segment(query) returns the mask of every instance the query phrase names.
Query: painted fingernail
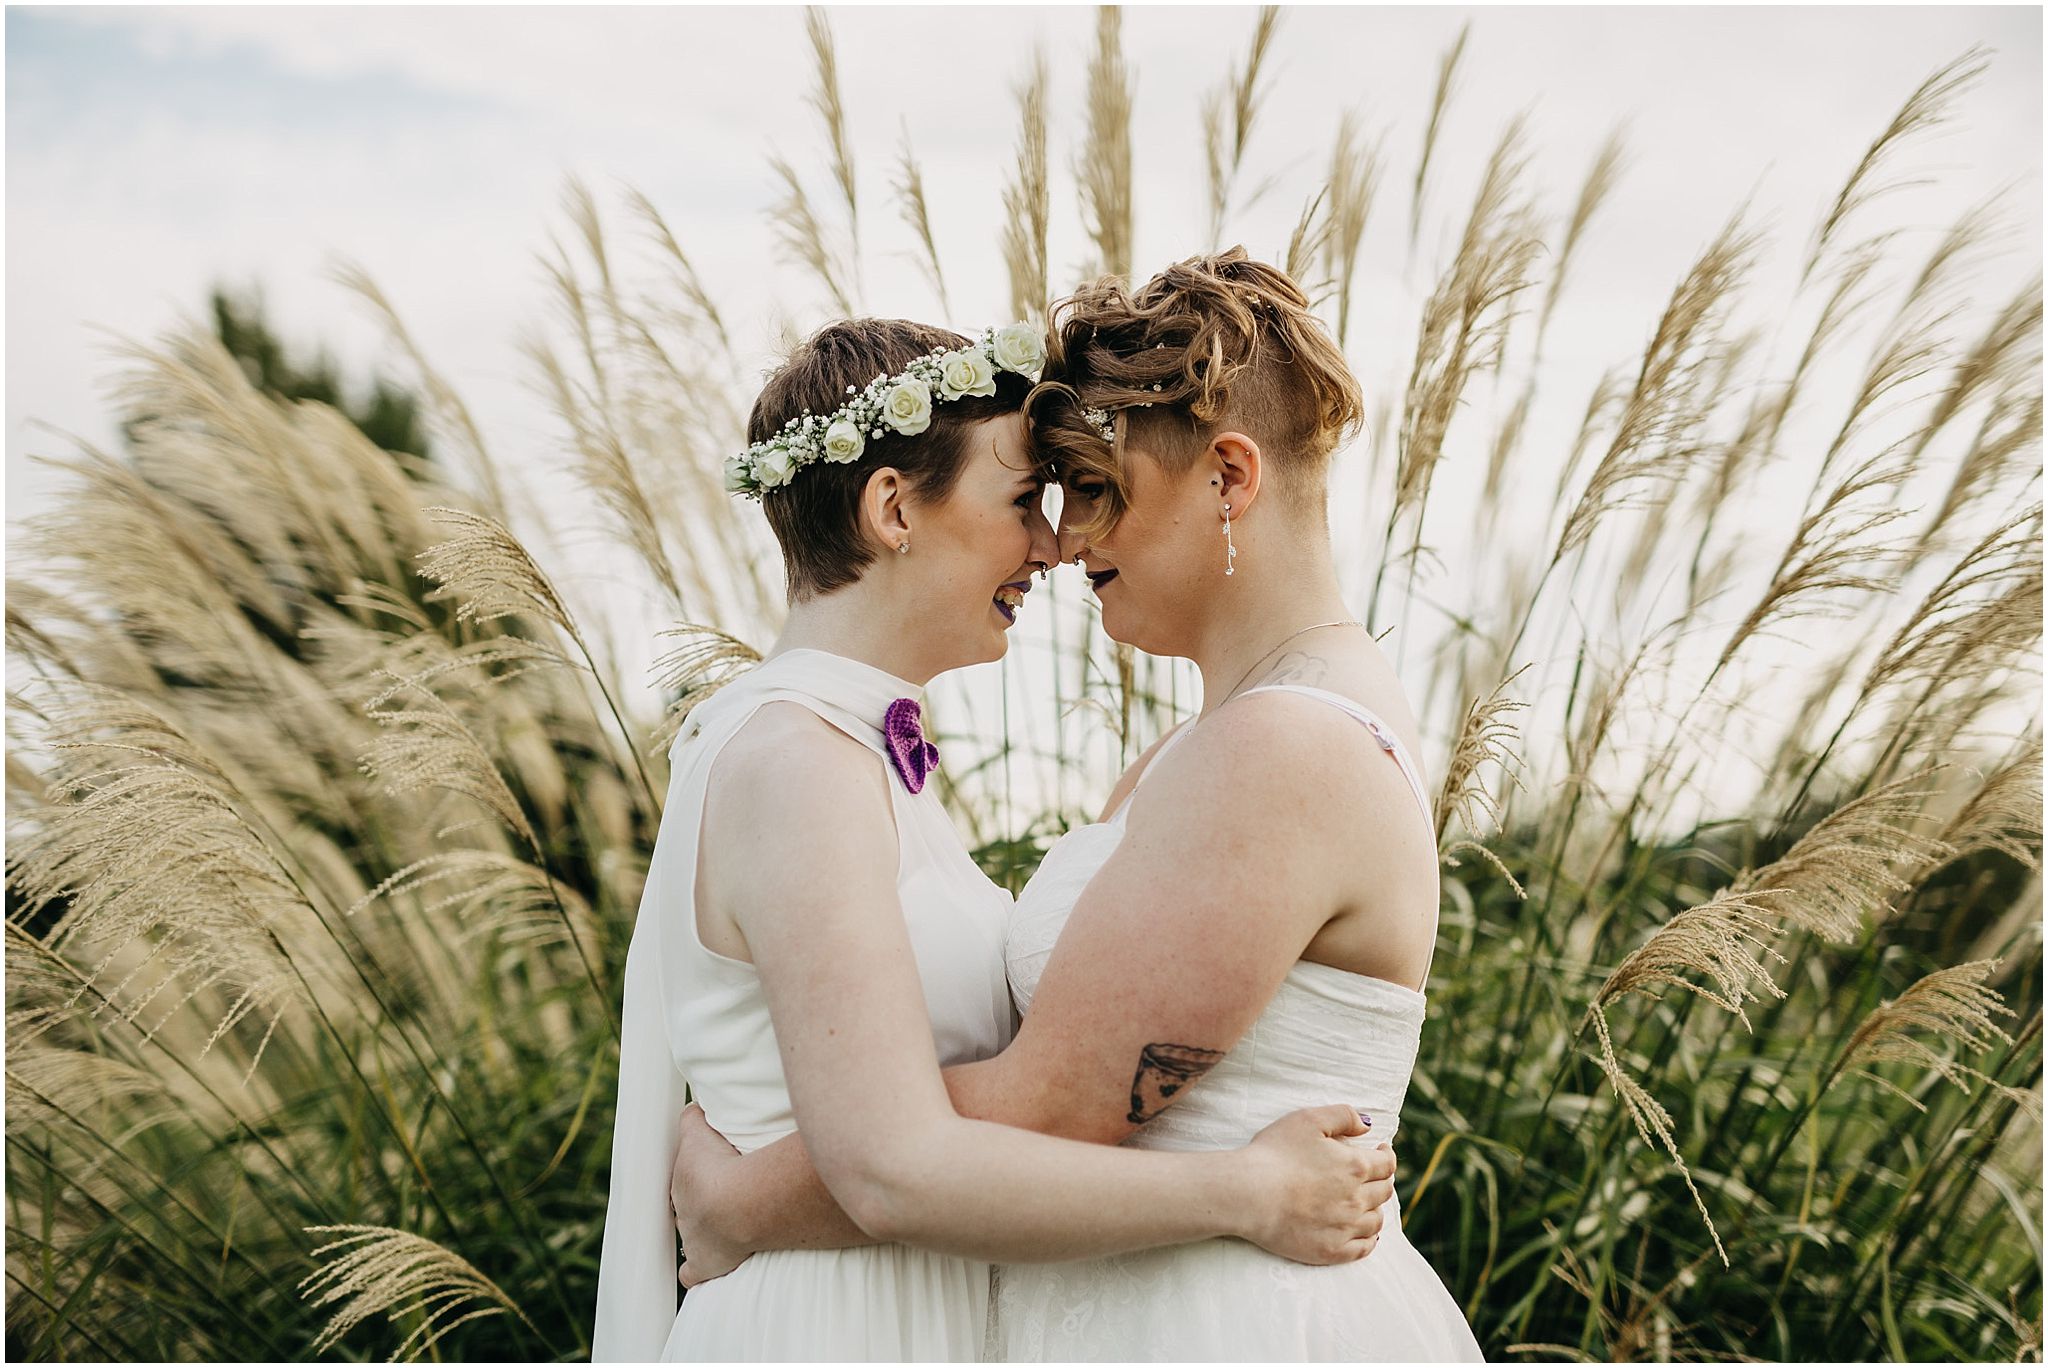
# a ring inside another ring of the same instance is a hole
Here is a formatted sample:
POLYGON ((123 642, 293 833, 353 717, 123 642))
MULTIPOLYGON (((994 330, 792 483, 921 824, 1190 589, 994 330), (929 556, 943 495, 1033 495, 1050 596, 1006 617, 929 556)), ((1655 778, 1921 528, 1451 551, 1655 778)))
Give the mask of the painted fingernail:
POLYGON ((1363 1110, 1358 1110, 1358 1115, 1362 1124, 1369 1128, 1372 1124, 1372 1116, 1367 1112, 1363 1110))

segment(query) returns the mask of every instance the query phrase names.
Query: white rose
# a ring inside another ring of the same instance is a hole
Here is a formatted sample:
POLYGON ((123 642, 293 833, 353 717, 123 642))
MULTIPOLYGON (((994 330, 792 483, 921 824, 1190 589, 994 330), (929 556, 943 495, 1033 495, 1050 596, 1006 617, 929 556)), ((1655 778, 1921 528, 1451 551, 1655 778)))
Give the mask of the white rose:
POLYGON ((774 447, 758 458, 754 467, 755 478, 765 487, 778 487, 788 484, 795 471, 796 465, 794 455, 787 447, 774 447))
POLYGON ((884 396, 882 418, 889 427, 902 435, 915 435, 924 431, 930 424, 932 399, 929 387, 924 381, 914 378, 903 381, 891 388, 884 396))
POLYGON ((824 459, 836 463, 850 463, 859 459, 864 450, 865 440, 858 426, 849 420, 842 418, 832 423, 825 433, 823 441, 824 459))
POLYGON ((724 466, 725 488, 728 493, 740 493, 747 492, 751 485, 751 468, 748 456, 744 452, 728 458, 724 466))
POLYGON ((995 362, 1006 369, 1023 374, 1035 381, 1040 375, 1046 356, 1043 335, 1035 325, 1019 322, 1003 327, 996 332, 992 346, 995 362))
POLYGON ((942 392, 948 399, 966 396, 986 397, 995 394, 995 370, 987 354, 978 346, 947 354, 942 364, 941 383, 942 392))

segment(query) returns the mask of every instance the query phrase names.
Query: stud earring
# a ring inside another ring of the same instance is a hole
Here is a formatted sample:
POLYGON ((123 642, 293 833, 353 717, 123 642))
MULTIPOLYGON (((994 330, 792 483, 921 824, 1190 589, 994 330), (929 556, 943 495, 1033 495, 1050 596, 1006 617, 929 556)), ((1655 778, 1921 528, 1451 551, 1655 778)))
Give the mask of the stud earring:
POLYGON ((896 545, 896 551, 900 554, 906 553, 911 549, 907 539, 896 545))
POLYGON ((1224 528, 1226 539, 1228 557, 1226 565, 1226 576, 1234 575, 1234 562, 1236 554, 1230 524, 1230 505, 1226 502, 1223 507, 1224 511, 1224 528))

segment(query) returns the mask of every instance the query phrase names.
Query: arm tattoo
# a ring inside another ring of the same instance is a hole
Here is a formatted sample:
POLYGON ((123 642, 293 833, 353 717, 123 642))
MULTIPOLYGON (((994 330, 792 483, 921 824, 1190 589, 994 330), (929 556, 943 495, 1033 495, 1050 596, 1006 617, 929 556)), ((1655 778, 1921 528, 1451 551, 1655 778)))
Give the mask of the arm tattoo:
POLYGON ((1224 1052, 1168 1043, 1154 1043, 1143 1048, 1132 1086, 1129 1121, 1142 1124, 1157 1116, 1182 1088, 1196 1081, 1225 1056, 1224 1052))
POLYGON ((1323 657, 1300 651, 1292 651, 1283 655, 1267 672, 1261 683, 1295 683, 1319 686, 1327 677, 1329 662, 1323 657))

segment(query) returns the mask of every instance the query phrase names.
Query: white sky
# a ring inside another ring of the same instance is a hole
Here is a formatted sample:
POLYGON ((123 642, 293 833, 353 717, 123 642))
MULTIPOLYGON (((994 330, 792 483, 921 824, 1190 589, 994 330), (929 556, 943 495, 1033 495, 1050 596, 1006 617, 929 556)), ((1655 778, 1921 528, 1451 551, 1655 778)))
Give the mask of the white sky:
MULTIPOLYGON (((554 564, 573 599, 606 602, 629 662, 655 652, 614 574, 594 502, 557 483, 558 433, 530 390, 516 342, 550 307, 534 254, 567 225, 557 206, 566 175, 581 175, 623 230, 621 184, 649 194, 710 283, 756 370, 768 366, 776 323, 822 321, 818 291, 772 254, 765 213, 778 192, 766 159, 776 149, 827 190, 800 9, 754 8, 9 8, 6 19, 6 441, 10 528, 48 492, 25 457, 65 451, 37 422, 111 441, 110 368, 94 326, 144 340, 202 306, 211 283, 261 283, 273 324, 291 345, 327 344, 359 382, 382 355, 375 323, 324 271, 339 257, 363 263, 475 411, 501 463, 569 506, 554 564)), ((1993 49, 1992 66, 1945 129, 1914 144, 1900 166, 1937 182, 1887 199, 1861 227, 1897 224, 1917 255, 1967 207, 2003 187, 2010 232, 1978 272, 1975 306, 1995 309, 2041 263, 2041 13, 2037 6, 1869 8, 1294 7, 1283 15, 1250 161, 1282 185, 1225 234, 1272 259, 1325 168, 1340 111, 1357 109, 1388 151, 1354 310, 1354 358, 1373 411, 1404 382, 1419 301, 1448 257, 1486 155, 1509 115, 1530 111, 1531 178, 1546 213, 1566 213, 1595 151, 1615 126, 1626 128, 1632 159, 1583 252, 1554 325, 1529 449, 1565 447, 1600 370, 1638 355, 1672 286, 1741 200, 1750 195, 1776 243, 1759 291, 1795 271, 1809 231, 1865 148, 1923 77, 1976 42, 1993 49), (1405 270, 1408 193, 1439 62, 1467 20, 1472 28, 1415 265, 1405 270)), ((832 15, 863 197, 867 312, 935 318, 938 305, 904 254, 911 243, 888 192, 900 120, 922 160, 959 327, 998 320, 1008 300, 995 228, 1017 123, 1012 89, 1036 44, 1052 59, 1056 287, 1071 285, 1087 260, 1070 173, 1095 16, 1091 7, 835 7, 832 15)), ((1241 58, 1256 12, 1248 7, 1130 7, 1124 49, 1136 75, 1137 266, 1141 272, 1207 247, 1198 102, 1241 58)), ((1432 502, 1469 496, 1491 428, 1480 412, 1453 440, 1432 502)), ((1450 705, 1415 701, 1440 731, 1450 705)))

